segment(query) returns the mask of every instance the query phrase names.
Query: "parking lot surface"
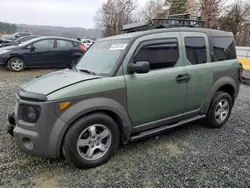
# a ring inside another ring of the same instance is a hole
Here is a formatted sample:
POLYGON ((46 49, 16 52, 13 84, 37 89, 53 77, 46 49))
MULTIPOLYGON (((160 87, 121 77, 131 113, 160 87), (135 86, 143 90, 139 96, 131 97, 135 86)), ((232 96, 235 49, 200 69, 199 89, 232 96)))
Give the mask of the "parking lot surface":
POLYGON ((241 85, 240 93, 228 123, 221 129, 210 129, 206 127, 201 123, 197 123, 177 129, 159 136, 126 145, 121 145, 116 156, 112 158, 105 164, 97 168, 86 170, 80 170, 68 164, 64 159, 54 160, 29 156, 19 151, 11 137, 6 133, 5 128, 7 121, 6 114, 14 109, 15 100, 15 91, 19 85, 24 83, 38 76, 56 70, 27 70, 20 73, 15 73, 4 69, 0 71, 0 187, 40 187, 44 188, 65 187, 147 187, 227 187, 250 187, 250 86, 241 85))

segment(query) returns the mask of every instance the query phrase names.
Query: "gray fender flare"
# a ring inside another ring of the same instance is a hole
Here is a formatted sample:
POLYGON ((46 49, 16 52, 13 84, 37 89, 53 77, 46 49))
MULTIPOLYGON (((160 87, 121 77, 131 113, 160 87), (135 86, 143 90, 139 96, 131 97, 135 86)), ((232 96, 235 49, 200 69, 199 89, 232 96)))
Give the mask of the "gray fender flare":
POLYGON ((64 136, 67 130, 72 123, 79 118, 84 115, 92 112, 106 110, 115 113, 121 120, 123 122, 119 127, 121 131, 122 137, 124 142, 127 143, 131 134, 132 130, 132 123, 128 114, 126 110, 121 104, 114 100, 107 98, 94 98, 90 99, 87 99, 77 103, 68 108, 65 112, 64 112, 58 117, 66 123, 61 132, 59 138, 59 142, 62 143, 63 139, 64 136))
POLYGON ((229 77, 223 77, 219 79, 212 85, 212 86, 209 91, 207 95, 205 105, 203 107, 202 113, 207 113, 209 109, 210 105, 215 94, 219 89, 220 88, 225 85, 229 85, 233 87, 235 92, 234 95, 236 95, 237 89, 235 81, 231 78, 229 77))

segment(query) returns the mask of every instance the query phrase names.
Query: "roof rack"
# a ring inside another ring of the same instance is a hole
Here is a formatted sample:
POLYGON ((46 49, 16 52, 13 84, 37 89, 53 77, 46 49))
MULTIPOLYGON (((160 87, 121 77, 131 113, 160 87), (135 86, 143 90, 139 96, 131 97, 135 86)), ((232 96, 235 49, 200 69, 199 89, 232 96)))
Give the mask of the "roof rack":
POLYGON ((179 14, 169 15, 168 18, 159 18, 148 20, 143 21, 134 23, 127 24, 122 26, 121 31, 128 32, 144 31, 149 30, 160 28, 164 28, 181 27, 190 27, 203 28, 204 26, 205 21, 200 19, 202 18, 193 14, 187 13, 184 14, 179 14))

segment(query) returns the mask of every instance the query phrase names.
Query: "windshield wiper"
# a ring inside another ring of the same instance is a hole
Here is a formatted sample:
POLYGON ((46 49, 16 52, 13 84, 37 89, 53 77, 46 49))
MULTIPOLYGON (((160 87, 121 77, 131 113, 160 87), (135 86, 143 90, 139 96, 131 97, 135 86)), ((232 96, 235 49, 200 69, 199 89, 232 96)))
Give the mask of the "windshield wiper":
POLYGON ((84 72, 92 75, 96 75, 96 73, 88 70, 86 69, 79 69, 80 72, 84 72))

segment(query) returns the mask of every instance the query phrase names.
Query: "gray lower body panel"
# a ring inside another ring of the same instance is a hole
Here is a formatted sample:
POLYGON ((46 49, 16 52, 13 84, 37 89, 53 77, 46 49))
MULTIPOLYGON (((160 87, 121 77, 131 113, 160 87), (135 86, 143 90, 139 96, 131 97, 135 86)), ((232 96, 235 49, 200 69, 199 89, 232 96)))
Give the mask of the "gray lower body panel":
POLYGON ((58 117, 55 112, 53 103, 41 103, 19 100, 17 101, 14 113, 9 116, 9 124, 7 127, 7 131, 11 134, 13 134, 14 139, 17 146, 24 152, 28 154, 48 158, 59 158, 61 154, 61 145, 63 138, 65 132, 68 126, 65 122, 58 117), (19 108, 19 104, 31 104, 29 105, 39 104, 41 107, 41 111, 39 119, 36 123, 30 123, 23 121, 20 115, 19 108))
MULTIPOLYGON (((13 135, 15 140, 16 145, 24 152, 31 155, 43 157, 48 158, 59 158, 60 156, 60 144, 56 144, 58 143, 51 140, 56 140, 56 134, 54 138, 42 136, 37 132, 19 127, 17 123, 13 131, 13 135)), ((63 127, 65 123, 61 120, 57 121, 57 125, 63 127)), ((49 135, 54 136, 52 135, 48 133, 49 135)))

